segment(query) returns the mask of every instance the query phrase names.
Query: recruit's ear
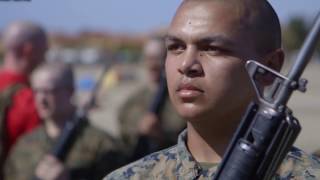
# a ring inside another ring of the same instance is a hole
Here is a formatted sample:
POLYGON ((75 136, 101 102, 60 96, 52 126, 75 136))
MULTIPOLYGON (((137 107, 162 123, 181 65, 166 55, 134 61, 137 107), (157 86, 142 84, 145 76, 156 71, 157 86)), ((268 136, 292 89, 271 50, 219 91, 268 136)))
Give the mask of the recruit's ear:
POLYGON ((267 66, 277 71, 280 71, 282 66, 284 62, 284 56, 285 58, 283 50, 280 48, 268 54, 265 59, 265 62, 267 66))
MULTIPOLYGON (((284 60, 284 53, 282 49, 280 48, 273 51, 266 56, 265 56, 264 60, 264 64, 270 68, 274 70, 279 72, 280 71, 282 66, 283 66, 284 60)), ((262 80, 263 85, 267 86, 271 84, 274 80, 275 77, 273 75, 269 74, 265 76, 264 76, 262 80)))

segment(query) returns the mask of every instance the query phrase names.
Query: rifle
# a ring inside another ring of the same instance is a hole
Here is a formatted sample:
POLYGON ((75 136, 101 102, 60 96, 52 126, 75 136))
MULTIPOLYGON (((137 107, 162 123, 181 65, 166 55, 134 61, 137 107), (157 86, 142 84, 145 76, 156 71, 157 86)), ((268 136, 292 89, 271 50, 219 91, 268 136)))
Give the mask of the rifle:
POLYGON ((161 73, 160 77, 160 81, 159 86, 155 95, 153 99, 149 108, 149 112, 156 114, 159 118, 160 117, 160 113, 163 108, 163 107, 168 95, 167 84, 165 75, 164 70, 161 73))
POLYGON ((77 110, 75 115, 72 120, 68 121, 65 126, 61 134, 58 139, 58 140, 53 149, 50 153, 57 158, 62 162, 64 162, 76 138, 79 131, 88 124, 87 115, 89 110, 95 105, 96 97, 101 86, 103 82, 104 77, 107 71, 108 71, 112 64, 112 60, 110 61, 106 61, 103 69, 101 74, 98 79, 94 87, 89 96, 87 103, 82 107, 77 110))
MULTIPOLYGON (((50 154, 57 158, 60 162, 65 162, 69 152, 71 149, 77 137, 78 132, 79 132, 87 125, 88 121, 86 117, 88 112, 90 109, 95 103, 95 99, 99 89, 100 89, 105 74, 111 66, 113 62, 107 61, 99 78, 93 89, 93 90, 90 94, 87 102, 83 107, 76 111, 75 116, 74 114, 73 118, 66 122, 65 126, 62 131, 61 135, 59 136, 57 141, 50 154)), ((40 180, 39 178, 34 175, 32 179, 35 180, 40 180)))
POLYGON ((213 180, 270 180, 291 148, 297 137, 301 129, 299 122, 293 115, 292 112, 286 105, 290 97, 295 90, 305 92, 306 88, 307 80, 299 78, 310 60, 316 46, 317 41, 320 36, 320 14, 319 14, 312 29, 308 35, 299 53, 296 61, 286 77, 277 72, 255 61, 249 60, 246 64, 246 68, 258 97, 258 103, 253 102, 249 105, 247 110, 227 149, 222 161, 213 180), (259 77, 269 74, 275 77, 272 87, 268 93, 264 93, 258 85, 259 77))
MULTIPOLYGON (((160 119, 160 114, 163 108, 168 95, 167 84, 165 74, 163 69, 160 76, 160 81, 159 86, 155 95, 152 100, 150 105, 148 111, 154 114, 160 119)), ((133 155, 131 159, 133 161, 138 159, 159 149, 159 145, 151 140, 149 137, 145 136, 140 136, 138 139, 136 147, 133 153, 133 155)))

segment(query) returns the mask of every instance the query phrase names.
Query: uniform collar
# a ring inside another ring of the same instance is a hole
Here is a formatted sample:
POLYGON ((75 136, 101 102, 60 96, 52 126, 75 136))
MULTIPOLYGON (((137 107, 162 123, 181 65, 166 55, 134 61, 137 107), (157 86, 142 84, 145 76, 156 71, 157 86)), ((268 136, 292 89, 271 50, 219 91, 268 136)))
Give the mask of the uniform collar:
POLYGON ((183 177, 189 177, 193 179, 199 176, 201 170, 200 166, 193 157, 189 151, 186 145, 187 141, 187 130, 183 130, 185 131, 181 132, 178 138, 177 150, 178 164, 181 164, 183 168, 178 168, 179 170, 179 175, 181 175, 183 177))
POLYGON ((208 178, 212 178, 214 175, 216 171, 217 167, 213 168, 209 170, 202 170, 200 163, 197 162, 189 151, 187 147, 187 130, 185 130, 179 135, 178 139, 177 150, 177 155, 178 165, 182 165, 182 168, 176 168, 180 170, 179 171, 178 174, 183 177, 187 177, 191 179, 196 179, 201 176, 208 178))

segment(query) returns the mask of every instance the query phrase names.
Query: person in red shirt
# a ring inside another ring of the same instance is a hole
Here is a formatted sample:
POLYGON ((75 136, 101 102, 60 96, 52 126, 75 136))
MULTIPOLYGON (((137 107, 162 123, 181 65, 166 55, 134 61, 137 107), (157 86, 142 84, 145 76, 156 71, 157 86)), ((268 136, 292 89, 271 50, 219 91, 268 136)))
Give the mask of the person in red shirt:
POLYGON ((13 145, 20 136, 36 127, 40 122, 34 103, 33 93, 29 85, 29 77, 36 66, 40 64, 45 58, 45 53, 47 49, 47 37, 45 31, 40 26, 30 22, 14 22, 5 29, 3 36, 3 44, 5 52, 4 55, 3 66, 0 71, 0 93, 11 86, 17 84, 21 84, 22 86, 12 97, 10 105, 5 113, 5 117, 1 122, 0 127, 3 128, 4 135, 2 144, 4 152, 4 159, 13 145))

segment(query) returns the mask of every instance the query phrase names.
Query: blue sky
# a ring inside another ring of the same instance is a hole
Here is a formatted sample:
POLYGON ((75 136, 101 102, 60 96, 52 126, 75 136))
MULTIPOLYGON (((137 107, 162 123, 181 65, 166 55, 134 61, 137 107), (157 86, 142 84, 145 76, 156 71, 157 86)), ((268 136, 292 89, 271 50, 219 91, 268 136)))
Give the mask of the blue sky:
MULTIPOLYGON (((1 14, 0 21, 0 31, 8 23, 15 20, 31 20, 42 24, 47 29, 51 31, 59 31, 76 32, 84 29, 105 31, 106 30, 114 32, 145 32, 168 24, 181 0, 32 0, 29 2, 11 0, 3 1, 0 0, 0 10, 1 14)), ((293 15, 303 15, 311 19, 315 17, 316 12, 320 11, 320 0, 269 0, 277 11, 282 23, 285 23, 293 15)))

